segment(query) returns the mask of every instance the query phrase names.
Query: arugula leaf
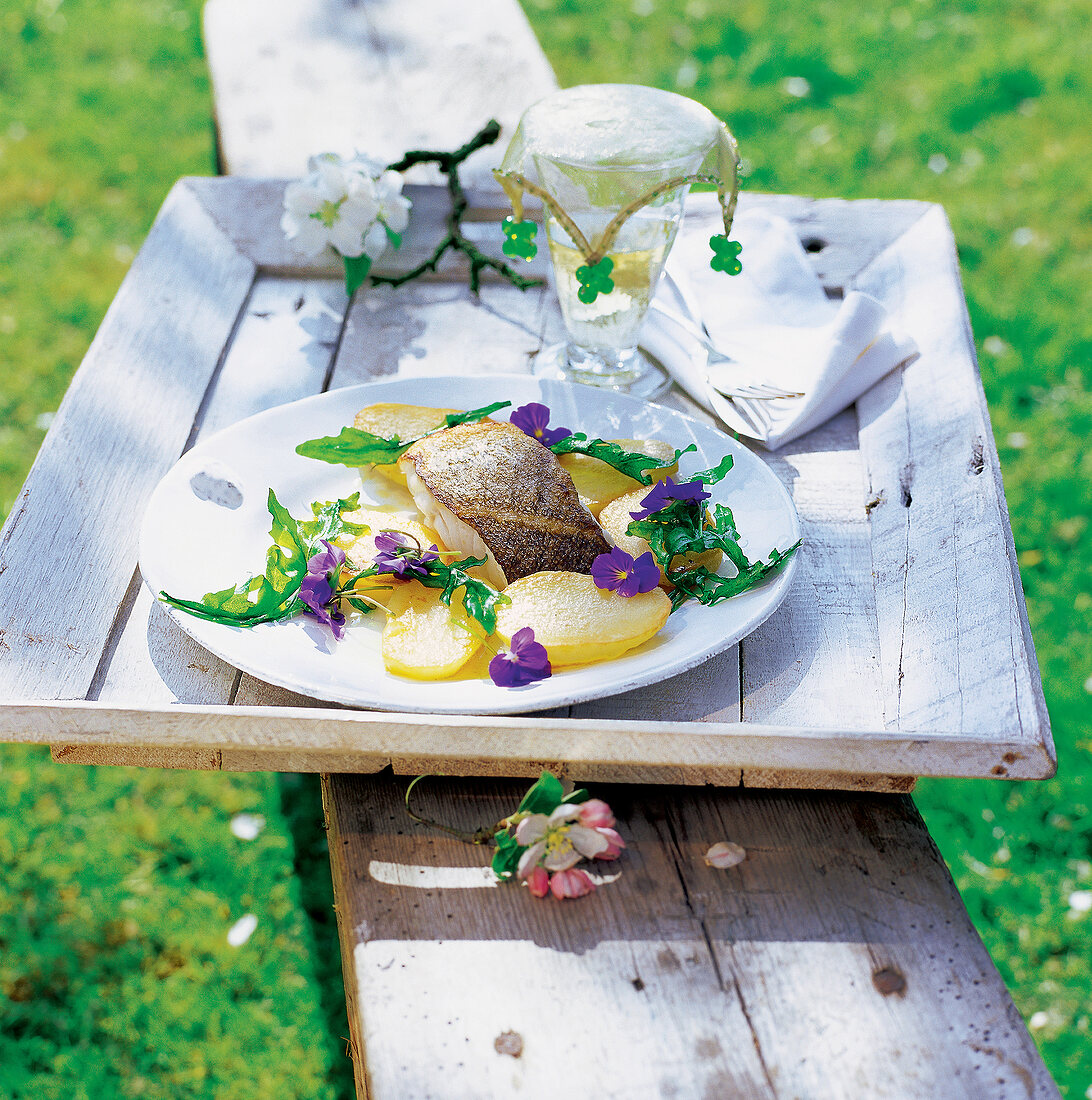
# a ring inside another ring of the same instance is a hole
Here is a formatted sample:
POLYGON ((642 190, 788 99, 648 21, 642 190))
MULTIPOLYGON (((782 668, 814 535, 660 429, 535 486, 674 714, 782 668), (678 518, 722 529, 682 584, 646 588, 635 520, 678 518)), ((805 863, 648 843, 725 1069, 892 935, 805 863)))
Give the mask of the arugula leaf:
POLYGON ((733 455, 729 454, 724 456, 718 465, 710 469, 693 474, 688 480, 697 480, 707 485, 715 484, 720 481, 730 472, 734 465, 733 455))
POLYGON ((747 562, 735 577, 727 578, 719 576, 702 566, 673 573, 670 578, 675 587, 671 595, 673 611, 688 597, 696 598, 701 604, 709 606, 758 586, 777 572, 793 555, 801 544, 799 540, 786 551, 772 550, 768 561, 747 562))
POLYGON ((511 401, 498 401, 490 405, 466 412, 449 414, 445 416, 446 427, 453 427, 463 423, 484 419, 488 417, 494 412, 511 405, 511 401))
POLYGON ((459 588, 463 589, 462 601, 467 614, 481 624, 488 634, 493 634, 496 628, 497 608, 510 602, 509 598, 483 581, 470 576, 467 570, 484 564, 486 559, 468 558, 449 564, 439 560, 428 562, 426 574, 415 574, 414 579, 427 587, 442 589, 440 600, 449 606, 454 595, 459 588))
POLYGON ((346 498, 322 503, 316 501, 310 505, 315 519, 299 522, 299 531, 308 545, 313 547, 321 540, 332 541, 344 534, 360 535, 368 530, 367 525, 355 523, 344 519, 343 513, 356 510, 359 504, 359 491, 346 498))
POLYGON ((267 552, 265 574, 250 577, 231 588, 205 594, 200 601, 181 600, 161 591, 160 598, 166 603, 203 619, 228 625, 249 627, 290 617, 306 607, 296 595, 307 572, 307 560, 316 552, 320 539, 332 540, 342 533, 360 533, 363 526, 344 520, 343 513, 356 507, 360 494, 329 502, 312 504, 313 519, 301 522, 292 517, 270 488, 267 505, 272 519, 270 533, 272 544, 267 552))
MULTIPOLYGON (((688 597, 708 606, 757 586, 780 569, 800 545, 800 540, 785 552, 773 549, 768 562, 751 562, 740 545, 740 537, 731 509, 725 504, 716 504, 711 519, 699 501, 673 501, 668 505, 642 520, 635 520, 628 525, 627 534, 640 536, 647 541, 655 559, 674 585, 671 595, 672 609, 676 610, 688 597), (737 569, 737 575, 730 578, 721 577, 704 566, 671 570, 670 565, 679 554, 698 554, 713 549, 720 549, 737 569)), ((729 456, 706 475, 723 476, 731 467, 729 456)))
POLYGON ((300 443, 294 450, 303 457, 352 467, 368 465, 389 465, 395 463, 408 448, 421 439, 458 424, 484 419, 497 410, 508 406, 512 402, 502 401, 471 411, 446 415, 444 424, 404 442, 397 437, 386 438, 352 426, 345 426, 338 435, 317 438, 300 443))
POLYGON ((345 426, 337 436, 321 437, 303 442, 296 447, 296 452, 304 457, 352 467, 370 464, 385 465, 394 463, 416 440, 411 440, 404 443, 396 437, 388 439, 351 426, 345 426))
POLYGON ((673 459, 667 463, 641 452, 628 452, 617 444, 600 439, 589 440, 584 433, 575 433, 557 441, 549 448, 557 455, 572 453, 584 454, 604 462, 642 484, 651 486, 652 482, 646 471, 672 465, 683 455, 697 448, 694 443, 684 449, 676 451, 673 459))

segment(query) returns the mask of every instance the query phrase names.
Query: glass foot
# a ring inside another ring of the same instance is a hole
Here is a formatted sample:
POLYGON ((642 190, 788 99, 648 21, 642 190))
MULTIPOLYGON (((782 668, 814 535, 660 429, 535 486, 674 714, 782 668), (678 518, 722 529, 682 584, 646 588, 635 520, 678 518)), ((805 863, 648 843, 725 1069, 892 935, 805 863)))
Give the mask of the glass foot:
POLYGON ((575 345, 560 343, 545 348, 536 357, 533 372, 534 376, 581 383, 603 389, 648 399, 658 396, 667 390, 671 384, 671 378, 658 361, 639 348, 623 354, 619 362, 607 364, 593 352, 575 345))

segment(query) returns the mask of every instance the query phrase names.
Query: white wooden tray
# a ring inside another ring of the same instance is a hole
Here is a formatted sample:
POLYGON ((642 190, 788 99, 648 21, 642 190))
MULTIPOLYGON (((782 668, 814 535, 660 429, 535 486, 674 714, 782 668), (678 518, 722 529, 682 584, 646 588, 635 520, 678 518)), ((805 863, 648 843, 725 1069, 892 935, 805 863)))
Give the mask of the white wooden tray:
MULTIPOLYGON (((1002 487, 948 225, 942 209, 926 204, 745 196, 744 202, 771 206, 796 224, 831 295, 855 287, 880 297, 923 353, 834 420, 766 460, 794 498, 807 544, 793 589, 781 609, 739 646, 665 683, 535 716, 477 717, 379 713, 326 706, 263 684, 202 650, 181 632, 142 587, 136 568, 136 533, 146 500, 161 476, 198 437, 259 410, 333 387, 392 376, 525 371, 561 325, 549 292, 490 283, 475 300, 456 267, 432 282, 360 293, 349 310, 336 270, 300 266, 278 230, 283 181, 187 178, 175 186, 68 392, 0 540, 0 738, 51 744, 60 760, 237 769, 432 772, 523 776, 547 766, 578 779, 908 789, 919 774, 1041 778, 1054 772, 1054 753, 1019 580, 1002 487)), ((412 231, 394 262, 404 269, 426 254, 442 230, 446 193, 419 188, 412 231)), ((694 196, 687 218, 716 220, 710 197, 694 196)), ((686 398, 674 393, 664 403, 706 419, 686 398)), ((482 240, 501 213, 482 211, 482 240)))

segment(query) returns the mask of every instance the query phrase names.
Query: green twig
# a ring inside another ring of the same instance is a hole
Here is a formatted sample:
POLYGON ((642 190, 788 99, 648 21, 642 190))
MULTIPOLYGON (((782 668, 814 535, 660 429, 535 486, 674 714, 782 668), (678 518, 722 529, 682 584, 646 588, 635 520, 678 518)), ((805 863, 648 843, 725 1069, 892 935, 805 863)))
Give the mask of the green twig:
POLYGON ((479 149, 495 142, 500 134, 500 124, 495 120, 490 120, 471 140, 453 152, 419 150, 409 151, 398 161, 388 166, 391 171, 403 172, 420 163, 435 163, 446 178, 448 191, 451 198, 451 209, 447 218, 447 234, 429 258, 403 274, 395 276, 371 276, 372 284, 398 287, 430 271, 435 272, 442 257, 449 251, 463 252, 470 264, 469 285, 472 292, 479 293, 482 270, 490 269, 496 272, 521 290, 545 284, 543 279, 522 277, 507 264, 482 253, 462 232, 462 219, 468 207, 468 201, 459 178, 458 165, 479 149))
POLYGON ((493 843, 494 836, 500 827, 499 823, 490 828, 480 828, 472 832, 460 829, 420 816, 412 811, 409 804, 410 796, 415 786, 422 780, 429 776, 420 774, 412 780, 406 790, 404 799, 406 811, 409 817, 418 823, 443 831, 460 839, 467 843, 478 845, 484 845, 493 843))

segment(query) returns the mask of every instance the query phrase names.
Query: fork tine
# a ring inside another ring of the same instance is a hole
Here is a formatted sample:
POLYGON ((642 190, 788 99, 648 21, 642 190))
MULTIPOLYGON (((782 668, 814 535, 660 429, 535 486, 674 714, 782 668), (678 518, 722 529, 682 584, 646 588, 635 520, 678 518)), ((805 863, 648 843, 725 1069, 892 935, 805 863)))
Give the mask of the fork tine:
POLYGON ((733 394, 739 397, 762 400, 773 400, 789 398, 798 398, 804 396, 801 391, 788 391, 769 384, 753 384, 733 387, 733 394))

